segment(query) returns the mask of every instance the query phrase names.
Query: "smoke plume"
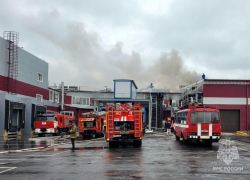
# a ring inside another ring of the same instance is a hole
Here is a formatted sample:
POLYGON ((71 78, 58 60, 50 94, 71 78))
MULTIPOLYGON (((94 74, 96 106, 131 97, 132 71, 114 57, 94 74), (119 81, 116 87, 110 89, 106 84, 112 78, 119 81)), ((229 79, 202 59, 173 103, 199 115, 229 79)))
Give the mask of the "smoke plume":
POLYGON ((100 39, 97 34, 86 29, 84 23, 80 22, 64 22, 60 16, 60 14, 57 10, 53 10, 49 15, 39 14, 29 18, 25 23, 29 30, 43 37, 52 43, 58 50, 57 59, 48 55, 40 55, 49 63, 50 69, 49 76, 50 86, 54 82, 60 83, 59 82, 64 81, 66 85, 75 85, 88 87, 94 90, 102 88, 105 86, 113 87, 113 79, 133 79, 139 88, 145 88, 152 82, 156 88, 167 88, 173 90, 177 89, 179 85, 193 83, 200 79, 201 76, 195 72, 189 71, 184 65, 184 63, 177 50, 172 50, 169 52, 161 52, 160 56, 152 59, 153 65, 147 66, 143 63, 140 53, 133 51, 130 54, 123 52, 123 42, 118 42, 111 47, 110 50, 104 50, 101 45, 100 41, 105 41, 105 39, 100 39), (58 31, 63 31, 59 35, 58 31), (60 23, 64 24, 58 27, 60 23))

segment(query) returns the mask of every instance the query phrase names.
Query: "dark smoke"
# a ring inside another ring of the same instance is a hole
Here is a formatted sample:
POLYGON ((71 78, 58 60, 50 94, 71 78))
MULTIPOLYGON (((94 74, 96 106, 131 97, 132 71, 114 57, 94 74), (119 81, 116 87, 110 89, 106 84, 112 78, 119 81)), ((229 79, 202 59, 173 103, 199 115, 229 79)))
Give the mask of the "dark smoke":
POLYGON ((177 50, 172 50, 169 52, 162 52, 159 58, 153 59, 154 64, 150 66, 145 66, 139 52, 132 51, 131 54, 124 53, 122 48, 123 44, 122 42, 118 42, 108 51, 103 49, 100 42, 101 40, 98 35, 94 32, 87 31, 86 28, 82 22, 65 22, 61 19, 59 12, 57 10, 53 10, 49 15, 45 12, 33 17, 28 17, 29 20, 24 24, 34 33, 39 34, 52 43, 58 48, 58 53, 60 53, 60 60, 49 60, 45 59, 50 65, 50 86, 54 82, 58 83, 64 81, 66 85, 75 85, 89 87, 88 89, 96 90, 102 88, 106 85, 113 88, 113 79, 123 78, 124 79, 133 79, 140 89, 148 86, 151 82, 154 83, 155 88, 166 88, 174 90, 180 85, 193 83, 200 79, 201 76, 194 72, 189 71, 184 65, 184 63, 177 50), (56 27, 61 23, 66 25, 64 26, 60 25, 60 30, 56 27))

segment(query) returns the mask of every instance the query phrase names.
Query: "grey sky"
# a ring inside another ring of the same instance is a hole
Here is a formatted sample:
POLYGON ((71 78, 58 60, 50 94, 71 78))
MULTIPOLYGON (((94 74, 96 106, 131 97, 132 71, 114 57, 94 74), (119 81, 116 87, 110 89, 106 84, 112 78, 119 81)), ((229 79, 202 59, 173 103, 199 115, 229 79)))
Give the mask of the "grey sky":
POLYGON ((0 33, 7 30, 19 31, 20 39, 20 46, 49 63, 49 77, 50 85, 63 81, 68 85, 75 85, 84 86, 94 89, 104 88, 105 84, 112 88, 112 79, 123 78, 134 79, 139 88, 143 88, 153 82, 157 88, 166 88, 175 89, 180 84, 186 84, 194 82, 200 79, 203 72, 210 78, 220 78, 249 79, 250 53, 248 49, 250 42, 250 34, 249 29, 250 23, 250 1, 244 0, 233 1, 229 0, 213 0, 209 1, 201 0, 142 0, 138 1, 134 0, 80 0, 73 0, 69 1, 63 0, 24 0, 20 1, 10 0, 0 0, 0 33))

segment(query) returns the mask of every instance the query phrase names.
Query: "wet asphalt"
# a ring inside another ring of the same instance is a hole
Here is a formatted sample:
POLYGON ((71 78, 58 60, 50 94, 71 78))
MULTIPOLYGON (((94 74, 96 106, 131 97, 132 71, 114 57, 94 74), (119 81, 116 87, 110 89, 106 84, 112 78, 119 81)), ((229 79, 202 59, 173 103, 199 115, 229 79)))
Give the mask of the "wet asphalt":
MULTIPOLYGON (((65 144, 46 149, 46 150, 35 152, 28 152, 4 154, 0 154, 0 179, 26 179, 51 179, 55 180, 64 179, 125 179, 213 179, 250 179, 250 137, 240 136, 230 136, 237 146, 239 154, 239 159, 234 160, 228 165, 224 162, 217 159, 218 150, 221 143, 215 143, 211 146, 206 146, 202 143, 184 145, 181 141, 177 142, 174 136, 168 136, 164 133, 157 133, 153 134, 146 134, 143 139, 142 147, 134 147, 130 144, 122 144, 118 147, 114 148, 110 148, 108 144, 103 138, 97 139, 91 139, 83 141, 79 138, 76 144, 76 150, 72 151, 70 144, 65 144)), ((39 146, 39 138, 35 138, 34 146, 39 146)), ((40 139, 45 144, 51 142, 40 139)), ((44 139, 49 139, 49 136, 44 139)))

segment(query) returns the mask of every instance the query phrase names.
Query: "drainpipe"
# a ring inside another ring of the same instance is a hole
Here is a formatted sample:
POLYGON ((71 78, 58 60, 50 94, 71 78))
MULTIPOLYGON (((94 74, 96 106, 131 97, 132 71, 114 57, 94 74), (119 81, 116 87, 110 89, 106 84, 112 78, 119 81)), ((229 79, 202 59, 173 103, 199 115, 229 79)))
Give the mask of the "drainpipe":
MULTIPOLYGON (((63 112, 64 108, 64 82, 61 82, 61 96, 62 94, 61 99, 61 109, 63 112)), ((59 98, 59 97, 58 96, 58 98, 59 98)))
POLYGON ((247 103, 246 108, 246 129, 248 132, 248 103, 249 93, 248 95, 249 87, 249 83, 247 86, 247 94, 246 105, 247 103))

